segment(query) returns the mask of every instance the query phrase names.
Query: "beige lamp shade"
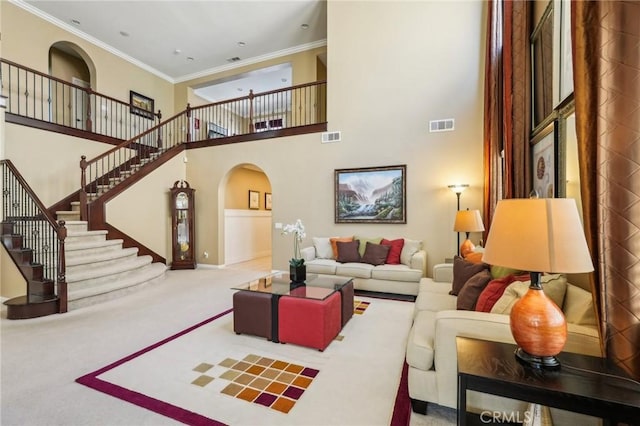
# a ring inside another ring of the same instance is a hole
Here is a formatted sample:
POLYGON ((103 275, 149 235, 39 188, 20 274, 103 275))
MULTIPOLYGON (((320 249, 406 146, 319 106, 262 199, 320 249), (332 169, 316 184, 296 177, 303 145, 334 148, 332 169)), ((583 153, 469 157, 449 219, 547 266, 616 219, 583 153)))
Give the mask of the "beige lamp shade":
POLYGON ((485 230, 480 212, 479 210, 461 210, 457 212, 454 224, 454 232, 466 232, 466 238, 460 246, 460 255, 464 257, 474 251, 475 246, 469 238, 469 232, 481 232, 485 230))
POLYGON ((549 198, 547 199, 507 199, 498 202, 487 239, 483 256, 484 262, 525 271, 564 273, 578 273, 594 271, 586 241, 582 224, 579 217, 575 200, 560 198, 549 198))

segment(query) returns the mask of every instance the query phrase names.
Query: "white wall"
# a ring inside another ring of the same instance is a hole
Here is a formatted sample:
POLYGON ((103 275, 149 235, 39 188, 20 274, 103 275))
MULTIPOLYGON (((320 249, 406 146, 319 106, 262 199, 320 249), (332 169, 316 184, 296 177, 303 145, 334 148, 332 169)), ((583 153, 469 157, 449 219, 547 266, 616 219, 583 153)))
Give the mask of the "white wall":
POLYGON ((225 239, 225 264, 232 264, 267 256, 271 256, 271 242, 272 238, 271 221, 271 212, 263 210, 259 211, 239 209, 224 209, 225 226, 224 233, 229 237, 225 239))

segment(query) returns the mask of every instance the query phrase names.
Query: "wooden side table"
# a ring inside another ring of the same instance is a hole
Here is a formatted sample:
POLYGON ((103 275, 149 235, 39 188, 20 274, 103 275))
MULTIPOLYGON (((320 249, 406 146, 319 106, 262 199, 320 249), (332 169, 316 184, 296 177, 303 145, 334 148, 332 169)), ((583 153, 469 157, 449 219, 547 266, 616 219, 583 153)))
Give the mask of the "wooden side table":
POLYGON ((619 422, 625 422, 631 425, 640 425, 640 384, 623 376, 621 372, 608 364, 604 358, 562 352, 558 357, 562 367, 556 371, 531 369, 519 363, 514 356, 515 345, 460 337, 456 339, 458 366, 458 409, 457 413, 458 425, 466 425, 466 391, 471 390, 544 405, 602 418, 605 425, 615 425, 619 422))

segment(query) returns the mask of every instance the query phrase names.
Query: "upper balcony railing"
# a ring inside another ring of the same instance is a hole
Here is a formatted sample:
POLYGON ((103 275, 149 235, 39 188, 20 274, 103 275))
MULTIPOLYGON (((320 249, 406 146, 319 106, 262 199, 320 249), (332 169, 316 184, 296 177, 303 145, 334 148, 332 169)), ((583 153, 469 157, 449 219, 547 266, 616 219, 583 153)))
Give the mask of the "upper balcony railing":
POLYGON ((82 87, 4 59, 0 59, 0 93, 6 97, 6 113, 41 121, 47 123, 90 132, 101 135, 124 140, 128 140, 154 126, 157 122, 144 116, 132 113, 130 104, 96 92, 89 88, 82 87))

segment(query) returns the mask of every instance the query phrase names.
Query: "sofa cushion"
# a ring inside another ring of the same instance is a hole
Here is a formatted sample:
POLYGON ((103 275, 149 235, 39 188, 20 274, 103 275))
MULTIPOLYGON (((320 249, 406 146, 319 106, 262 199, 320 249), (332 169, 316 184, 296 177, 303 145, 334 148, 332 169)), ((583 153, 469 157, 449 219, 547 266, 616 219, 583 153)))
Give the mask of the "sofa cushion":
POLYGON ((596 325, 596 321, 592 294, 589 292, 581 288, 574 285, 567 285, 567 291, 565 297, 563 309, 567 322, 580 325, 596 325))
POLYGON ((330 240, 333 252, 333 258, 336 259, 338 255, 337 243, 338 241, 345 242, 353 241, 353 237, 349 237, 331 237, 330 240))
POLYGON ((482 271, 489 268, 488 264, 482 263, 478 264, 466 261, 460 256, 454 256, 453 273, 453 280, 450 294, 457 295, 469 278, 482 271))
POLYGON ((314 237, 312 239, 316 254, 316 257, 320 259, 334 259, 333 251, 329 237, 314 237))
POLYGON ((363 263, 344 263, 342 264, 338 263, 336 270, 336 275, 347 276, 357 278, 371 278, 372 271, 374 268, 374 266, 369 264, 363 263))
POLYGON ((339 264, 335 260, 331 259, 315 259, 310 261, 305 262, 307 271, 307 272, 312 273, 332 275, 336 274, 336 269, 339 264))
POLYGON ((389 246, 367 242, 364 254, 361 259, 362 262, 374 265, 382 265, 385 263, 390 247, 389 246))
POLYGON ((404 244, 402 248, 400 258, 400 262, 405 265, 410 266, 411 264, 411 257, 420 250, 422 249, 422 241, 404 239, 404 244))
POLYGON ((359 240, 352 240, 354 241, 347 242, 337 241, 337 255, 336 260, 341 263, 356 262, 360 262, 360 255, 358 250, 359 244, 359 240))
POLYGON ((464 285, 458 294, 457 301, 457 310, 474 310, 477 301, 480 294, 492 278, 489 269, 484 269, 471 277, 464 285))
POLYGON ((382 239, 380 244, 391 246, 385 263, 390 264, 401 264, 401 259, 400 261, 401 254, 404 244, 404 239, 400 239, 392 240, 382 239))
POLYGON ((363 257, 366 249, 367 242, 370 242, 374 244, 380 244, 382 238, 369 238, 356 235, 353 238, 360 241, 359 250, 360 256, 363 257))
POLYGON ((482 291, 477 300, 475 310, 481 312, 490 312, 493 307, 503 294, 509 284, 516 280, 515 275, 509 275, 505 277, 491 280, 482 291))
POLYGON ((422 277, 422 271, 417 269, 412 269, 404 265, 392 265, 385 264, 377 266, 372 269, 371 278, 383 280, 395 281, 414 282, 419 283, 422 277))
MULTIPOLYGON (((490 313, 509 314, 514 304, 527 293, 531 281, 515 281, 506 288, 504 293, 492 308, 490 313)), ((557 306, 562 307, 567 287, 567 281, 565 275, 555 274, 553 275, 545 275, 541 278, 543 290, 546 296, 553 300, 557 306)))
POLYGON ((409 366, 425 371, 429 371, 433 366, 434 354, 435 316, 437 312, 424 310, 417 313, 412 327, 409 334, 408 339, 406 355, 406 361, 409 366))

